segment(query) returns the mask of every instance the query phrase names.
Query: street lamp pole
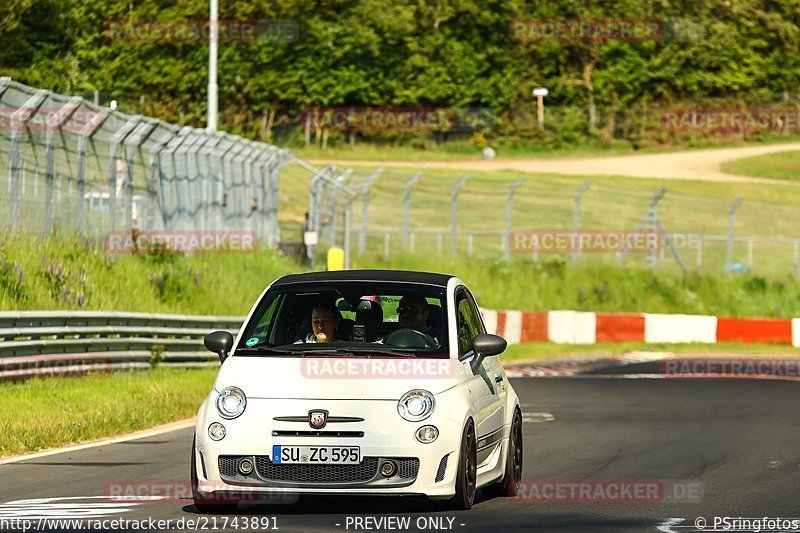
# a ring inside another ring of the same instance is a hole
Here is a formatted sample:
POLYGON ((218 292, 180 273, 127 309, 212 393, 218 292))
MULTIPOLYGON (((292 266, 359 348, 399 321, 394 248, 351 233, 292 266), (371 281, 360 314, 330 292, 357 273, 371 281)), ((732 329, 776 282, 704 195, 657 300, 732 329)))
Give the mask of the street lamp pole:
POLYGON ((218 106, 217 62, 218 26, 218 0, 210 0, 210 16, 209 39, 209 71, 207 115, 207 130, 212 132, 217 130, 218 106))

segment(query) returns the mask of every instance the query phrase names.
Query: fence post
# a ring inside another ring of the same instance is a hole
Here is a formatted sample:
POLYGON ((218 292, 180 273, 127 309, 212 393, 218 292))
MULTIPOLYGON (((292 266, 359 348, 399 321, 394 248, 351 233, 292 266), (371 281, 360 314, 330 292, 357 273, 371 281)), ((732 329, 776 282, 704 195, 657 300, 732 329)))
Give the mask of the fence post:
POLYGON ((368 228, 368 212, 370 197, 370 190, 372 183, 380 177, 384 170, 383 168, 379 168, 367 178, 364 185, 363 196, 362 228, 359 238, 359 254, 362 255, 365 253, 368 228))
POLYGON ((39 90, 33 95, 19 108, 14 112, 11 118, 11 148, 9 161, 10 231, 12 235, 19 230, 20 222, 20 210, 19 206, 21 157, 20 152, 20 128, 24 125, 27 130, 27 124, 32 115, 36 113, 41 105, 46 99, 48 92, 44 90, 39 90))
POLYGON ((464 176, 455 184, 451 191, 451 216, 452 220, 451 233, 451 253, 455 255, 457 248, 457 213, 458 193, 469 178, 469 176, 464 176))
POLYGON ((46 183, 45 206, 45 223, 43 231, 43 236, 48 236, 52 233, 53 227, 53 193, 55 173, 55 129, 60 131, 63 126, 73 115, 82 102, 81 97, 73 97, 53 115, 46 118, 46 164, 45 175, 46 183))
POLYGON ((423 174, 418 172, 411 177, 406 183, 404 187, 403 204, 403 247, 408 248, 408 240, 410 217, 410 197, 411 189, 415 183, 419 180, 422 175, 423 174))
POLYGON ((573 219, 573 232, 577 239, 577 248, 573 249, 571 261, 573 265, 577 264, 582 253, 581 244, 581 239, 577 236, 581 226, 580 221, 580 208, 582 195, 591 184, 591 180, 586 180, 574 194, 573 219))
MULTIPOLYGON (((108 178, 109 194, 109 219, 108 230, 113 232, 116 228, 116 215, 117 185, 119 169, 118 168, 118 150, 119 146, 138 125, 142 115, 134 115, 128 119, 121 129, 114 133, 109 145, 109 174, 108 178)), ((123 174, 123 181, 125 178, 125 174, 123 174)))
MULTIPOLYGON (((334 187, 332 195, 333 199, 330 211, 329 226, 329 236, 330 246, 335 246, 337 241, 337 236, 336 227, 338 222, 337 219, 337 211, 339 187, 334 187)), ((352 169, 348 169, 335 178, 336 180, 343 185, 353 171, 352 169)))
POLYGON ((729 209, 728 218, 728 237, 727 246, 726 265, 725 269, 727 273, 731 274, 733 263, 733 250, 734 228, 735 213, 744 199, 740 197, 736 199, 729 209))
POLYGON ((511 238, 512 228, 513 206, 514 192, 521 186, 524 181, 524 178, 519 178, 509 187, 508 194, 507 209, 506 232, 506 239, 503 248, 506 260, 510 259, 511 253, 511 238))

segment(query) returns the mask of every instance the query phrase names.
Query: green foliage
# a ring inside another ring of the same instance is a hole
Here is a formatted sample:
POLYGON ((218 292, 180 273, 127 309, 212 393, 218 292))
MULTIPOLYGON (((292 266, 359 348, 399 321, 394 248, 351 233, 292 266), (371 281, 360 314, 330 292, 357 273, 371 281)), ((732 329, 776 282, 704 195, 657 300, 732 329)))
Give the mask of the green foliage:
MULTIPOLYGON (((220 20, 294 20, 299 31, 296 40, 261 38, 248 42, 222 42, 219 48, 220 118, 222 129, 261 139, 272 139, 272 126, 286 131, 278 141, 294 145, 302 142, 298 118, 304 110, 318 106, 477 107, 493 116, 493 129, 498 146, 521 144, 519 139, 533 139, 540 150, 625 139, 635 148, 668 143, 708 144, 717 140, 713 135, 666 133, 659 126, 659 108, 773 106, 791 108, 798 104, 800 27, 798 2, 715 0, 699 3, 651 1, 527 3, 514 0, 419 1, 349 0, 310 3, 285 0, 233 0, 220 3, 220 20), (651 41, 515 40, 510 32, 511 22, 522 19, 659 19, 667 22, 665 36, 651 41), (549 87, 547 129, 539 132, 534 126, 532 87, 549 87), (587 106, 597 106, 597 122, 593 128, 588 125, 587 106), (272 113, 276 123, 266 126, 266 117, 272 113)), ((0 19, 0 72, 34 86, 64 92, 89 94, 96 89, 107 99, 116 98, 124 110, 154 115, 167 121, 198 126, 204 122, 208 44, 203 42, 135 42, 109 38, 109 22, 201 21, 207 18, 207 0, 185 0, 172 6, 159 1, 10 0, 0 19)), ((394 135, 395 141, 427 149, 437 134, 419 136, 394 135)), ((373 135, 364 135, 358 142, 383 142, 373 135)), ((763 135, 755 132, 744 136, 758 141, 763 135)))

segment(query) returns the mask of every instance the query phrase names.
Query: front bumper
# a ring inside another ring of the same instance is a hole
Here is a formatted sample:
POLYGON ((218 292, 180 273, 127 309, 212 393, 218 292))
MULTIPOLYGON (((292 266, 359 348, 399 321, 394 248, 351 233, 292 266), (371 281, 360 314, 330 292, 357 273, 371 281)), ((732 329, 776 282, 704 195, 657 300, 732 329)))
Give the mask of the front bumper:
POLYGON ((202 409, 197 423, 196 442, 198 491, 202 497, 228 493, 239 493, 255 496, 267 496, 271 494, 392 494, 397 495, 420 494, 435 499, 450 498, 454 493, 458 455, 464 420, 464 409, 449 411, 440 405, 428 419, 414 423, 403 420, 396 411, 396 401, 374 400, 312 400, 250 399, 246 411, 234 421, 219 418, 214 407, 202 409), (360 446, 362 462, 358 465, 270 464, 272 445, 360 446), (311 429, 307 423, 279 421, 273 418, 301 415, 320 408, 328 410, 331 416, 359 418, 363 421, 330 424, 317 435, 293 436, 288 433, 311 429), (436 425, 440 435, 433 443, 423 444, 415 439, 416 430, 423 425, 436 425), (219 422, 226 426, 226 437, 220 441, 212 441, 206 430, 212 422, 219 422), (387 460, 395 461, 399 469, 395 475, 385 478, 380 472, 380 464, 387 460), (238 462, 248 457, 256 467, 246 476, 237 470, 238 462))

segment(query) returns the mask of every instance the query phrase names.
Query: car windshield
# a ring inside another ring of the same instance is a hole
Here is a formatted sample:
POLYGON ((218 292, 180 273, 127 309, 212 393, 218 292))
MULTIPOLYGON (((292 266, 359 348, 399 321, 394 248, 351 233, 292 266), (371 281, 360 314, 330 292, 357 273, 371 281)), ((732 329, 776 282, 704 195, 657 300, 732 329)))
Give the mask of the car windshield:
POLYGON ((383 282, 332 282, 324 283, 282 285, 270 290, 260 301, 254 314, 247 323, 235 355, 272 356, 301 355, 375 356, 446 357, 448 353, 445 291, 443 287, 418 284, 383 282))

